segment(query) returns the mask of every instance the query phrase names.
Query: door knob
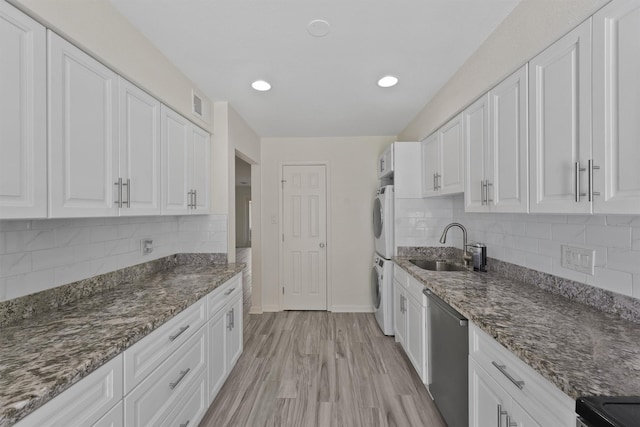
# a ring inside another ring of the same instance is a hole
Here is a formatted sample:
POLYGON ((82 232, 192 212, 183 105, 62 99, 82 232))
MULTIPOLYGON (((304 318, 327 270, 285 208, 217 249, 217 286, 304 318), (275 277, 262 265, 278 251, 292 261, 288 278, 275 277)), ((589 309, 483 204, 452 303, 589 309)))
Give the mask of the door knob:
POLYGON ((319 244, 320 248, 324 248, 325 246, 325 244, 323 243, 321 243, 319 244))

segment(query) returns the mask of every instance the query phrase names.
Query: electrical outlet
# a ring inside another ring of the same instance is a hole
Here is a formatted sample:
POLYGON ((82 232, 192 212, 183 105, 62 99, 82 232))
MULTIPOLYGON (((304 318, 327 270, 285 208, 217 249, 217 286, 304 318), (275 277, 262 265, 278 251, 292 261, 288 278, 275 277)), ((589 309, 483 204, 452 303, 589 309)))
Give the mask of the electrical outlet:
POLYGON ((591 275, 594 275, 595 256, 595 250, 565 245, 561 245, 561 263, 562 267, 584 273, 591 275))
POLYGON ((142 255, 147 255, 153 252, 153 240, 151 239, 142 239, 141 242, 141 251, 142 255))

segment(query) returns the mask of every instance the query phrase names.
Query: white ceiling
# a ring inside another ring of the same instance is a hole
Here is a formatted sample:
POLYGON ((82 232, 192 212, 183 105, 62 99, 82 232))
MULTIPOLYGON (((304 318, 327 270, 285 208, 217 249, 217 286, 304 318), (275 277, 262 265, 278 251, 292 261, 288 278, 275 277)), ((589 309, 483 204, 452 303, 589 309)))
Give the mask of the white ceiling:
POLYGON ((397 135, 510 12, 520 0, 241 0, 111 0, 115 7, 143 33, 213 101, 228 101, 259 135, 265 137, 298 137, 397 135), (325 37, 312 37, 307 30, 308 22, 321 18, 329 22, 332 31, 325 37), (386 89, 379 88, 375 82, 386 73, 400 78, 398 86, 386 89), (264 78, 272 84, 272 91, 260 93, 251 89, 250 83, 264 78))

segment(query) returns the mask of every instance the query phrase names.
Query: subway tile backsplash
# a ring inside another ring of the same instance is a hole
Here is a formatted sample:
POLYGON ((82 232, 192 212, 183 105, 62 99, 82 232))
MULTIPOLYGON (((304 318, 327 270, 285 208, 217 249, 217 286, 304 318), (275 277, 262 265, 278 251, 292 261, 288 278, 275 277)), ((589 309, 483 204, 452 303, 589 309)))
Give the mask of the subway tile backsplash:
MULTIPOLYGON (((465 213, 463 195, 425 199, 401 199, 396 201, 396 225, 395 246, 440 246, 438 240, 444 227, 450 222, 460 222, 468 229, 470 242, 479 241, 487 245, 489 257, 504 261, 640 299, 640 216, 618 215, 565 215, 533 214, 465 213), (595 250, 595 270, 593 276, 567 269, 561 266, 561 248, 563 243, 595 250)), ((462 248, 462 233, 454 228, 448 237, 447 245, 452 244, 458 248, 462 248)))
POLYGON ((167 256, 177 253, 227 253, 227 215, 194 216, 131 217, 34 220, 28 221, 0 220, 0 301, 11 299, 167 256), (139 243, 142 238, 153 238, 153 254, 142 256, 139 243))

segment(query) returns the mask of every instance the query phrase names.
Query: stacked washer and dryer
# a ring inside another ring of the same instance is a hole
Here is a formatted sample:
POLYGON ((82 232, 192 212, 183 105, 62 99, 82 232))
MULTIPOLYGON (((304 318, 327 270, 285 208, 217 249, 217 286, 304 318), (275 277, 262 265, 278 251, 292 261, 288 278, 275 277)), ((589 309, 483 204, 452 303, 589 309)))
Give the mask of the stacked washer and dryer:
POLYGON ((380 180, 380 186, 376 193, 373 206, 373 224, 375 240, 375 250, 371 280, 371 287, 374 304, 374 313, 382 332, 386 335, 394 335, 393 310, 393 263, 392 258, 395 254, 396 246, 403 246, 408 243, 404 237, 397 236, 394 227, 396 219, 402 219, 404 202, 408 199, 421 199, 421 143, 417 141, 407 141, 405 142, 395 142, 386 148, 384 152, 378 157, 378 176, 380 180))
POLYGON ((381 186, 376 192, 373 207, 373 228, 375 240, 375 250, 371 281, 375 317, 384 335, 394 335, 393 314, 393 263, 391 259, 394 255, 394 193, 393 176, 394 168, 393 143, 380 156, 378 160, 378 176, 381 182, 381 186))

